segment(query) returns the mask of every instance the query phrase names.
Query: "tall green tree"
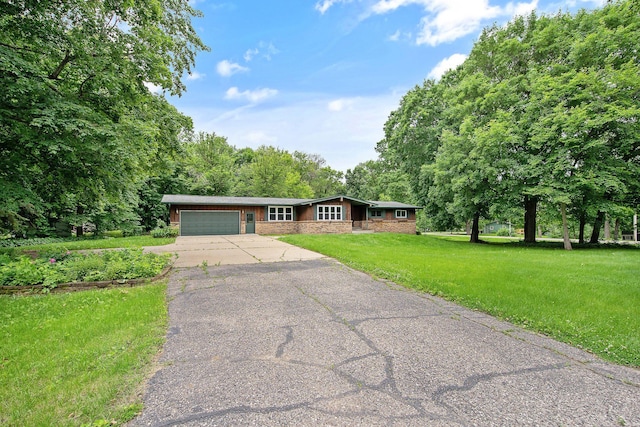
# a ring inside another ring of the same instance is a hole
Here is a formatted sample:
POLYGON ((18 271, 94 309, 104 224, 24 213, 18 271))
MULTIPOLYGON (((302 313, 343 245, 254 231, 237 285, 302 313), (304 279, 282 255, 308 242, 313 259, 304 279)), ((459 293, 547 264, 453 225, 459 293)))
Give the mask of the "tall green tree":
POLYGON ((70 220, 79 226, 83 220, 97 220, 107 206, 130 209, 135 205, 136 185, 159 151, 175 148, 176 142, 163 137, 163 120, 170 118, 190 127, 190 121, 184 118, 163 99, 150 93, 145 84, 153 84, 173 94, 179 94, 185 89, 180 77, 193 66, 196 53, 206 48, 192 28, 191 19, 200 15, 188 3, 170 0, 126 1, 26 1, 4 2, 0 23, 0 86, 3 90, 0 106, 0 208, 1 224, 4 229, 25 230, 30 226, 41 228, 60 220, 70 220))
POLYGON ((187 142, 184 146, 185 156, 183 161, 185 169, 186 178, 189 183, 189 192, 193 194, 219 196, 230 195, 235 187, 235 179, 234 168, 236 163, 235 148, 229 145, 226 138, 215 134, 201 132, 194 136, 193 141, 187 142))
POLYGON ((295 167, 294 158, 289 152, 269 146, 262 146, 254 151, 254 156, 251 162, 244 164, 240 171, 238 184, 234 192, 236 196, 301 198, 313 198, 313 190, 307 182, 302 180, 300 173, 295 167))

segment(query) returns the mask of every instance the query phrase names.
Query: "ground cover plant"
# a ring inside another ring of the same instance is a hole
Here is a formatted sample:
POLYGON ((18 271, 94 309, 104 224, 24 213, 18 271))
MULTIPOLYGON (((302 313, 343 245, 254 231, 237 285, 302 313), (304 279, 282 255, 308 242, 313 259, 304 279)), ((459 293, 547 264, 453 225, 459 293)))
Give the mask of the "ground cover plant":
POLYGON ((137 392, 163 342, 167 319, 165 296, 166 283, 138 287, 19 297, 0 296, 0 425, 11 426, 111 425, 120 424, 134 417, 142 406, 137 392))
POLYGON ((74 253, 67 251, 60 253, 49 249, 42 252, 36 260, 26 256, 11 257, 7 255, 0 255, 0 286, 20 286, 43 285, 48 289, 62 283, 133 279, 155 277, 169 264, 171 254, 163 254, 143 253, 143 249, 126 249, 109 251, 85 253, 74 253))
POLYGON ((434 236, 420 236, 389 234, 366 234, 362 235, 298 235, 284 236, 281 240, 331 256, 352 267, 415 289, 438 295, 471 308, 480 310, 587 350, 616 363, 639 367, 640 363, 640 282, 638 278, 640 249, 618 246, 606 246, 601 249, 564 251, 561 245, 534 247, 505 242, 476 245, 434 236))

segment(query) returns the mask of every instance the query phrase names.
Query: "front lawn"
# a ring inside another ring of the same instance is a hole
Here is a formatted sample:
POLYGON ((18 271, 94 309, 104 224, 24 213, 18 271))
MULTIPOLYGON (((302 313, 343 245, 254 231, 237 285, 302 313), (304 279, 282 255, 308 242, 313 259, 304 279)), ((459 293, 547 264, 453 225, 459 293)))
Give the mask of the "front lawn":
POLYGON ((138 392, 143 379, 150 373, 152 359, 158 352, 164 340, 167 318, 165 295, 166 283, 138 287, 22 297, 0 296, 0 426, 119 425, 134 417, 143 407, 138 392))
POLYGON ((640 366, 640 252, 637 248, 609 247, 568 251, 551 247, 527 247, 507 242, 475 245, 466 242, 452 241, 442 237, 389 234, 362 234, 358 235, 293 235, 282 237, 283 241, 307 248, 335 258, 349 266, 418 290, 438 295, 471 308, 480 310, 592 352, 607 360, 636 367, 640 366))

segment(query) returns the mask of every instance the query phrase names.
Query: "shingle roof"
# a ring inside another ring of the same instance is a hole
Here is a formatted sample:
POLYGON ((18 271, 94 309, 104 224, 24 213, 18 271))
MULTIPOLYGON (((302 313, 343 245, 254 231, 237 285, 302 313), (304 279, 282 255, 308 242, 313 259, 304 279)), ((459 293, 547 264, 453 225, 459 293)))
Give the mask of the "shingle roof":
POLYGON ((421 207, 407 204, 393 201, 371 201, 375 208, 399 209, 422 209, 421 207))
POLYGON ((258 197, 207 196, 189 195, 173 195, 169 194, 163 196, 161 203, 184 205, 211 205, 258 206, 271 206, 276 205, 293 206, 306 204, 319 203, 326 201, 333 200, 341 197, 361 204, 370 205, 373 207, 393 209, 393 208, 404 209, 421 209, 420 207, 392 201, 367 201, 340 195, 316 199, 280 198, 258 197))
POLYGON ((186 195, 164 195, 161 202, 171 204, 206 205, 225 205, 248 206, 286 205, 290 206, 309 202, 313 199, 281 198, 240 197, 222 196, 208 196, 186 195))

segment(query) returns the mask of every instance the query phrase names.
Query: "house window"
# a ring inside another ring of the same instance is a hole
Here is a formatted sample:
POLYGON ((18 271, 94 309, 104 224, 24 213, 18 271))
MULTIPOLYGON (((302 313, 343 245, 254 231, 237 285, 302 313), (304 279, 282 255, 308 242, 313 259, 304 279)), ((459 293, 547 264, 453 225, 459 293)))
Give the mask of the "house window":
POLYGON ((293 221, 293 207, 287 206, 269 206, 268 211, 268 221, 293 221))
POLYGON ((342 205, 318 205, 318 215, 317 217, 319 221, 342 220, 342 205))
POLYGON ((407 212, 407 210, 396 210, 395 213, 395 217, 398 218, 406 218, 408 217, 407 212))
POLYGON ((373 218, 382 218, 383 214, 382 215, 382 210, 371 210, 370 213, 370 217, 373 218))

